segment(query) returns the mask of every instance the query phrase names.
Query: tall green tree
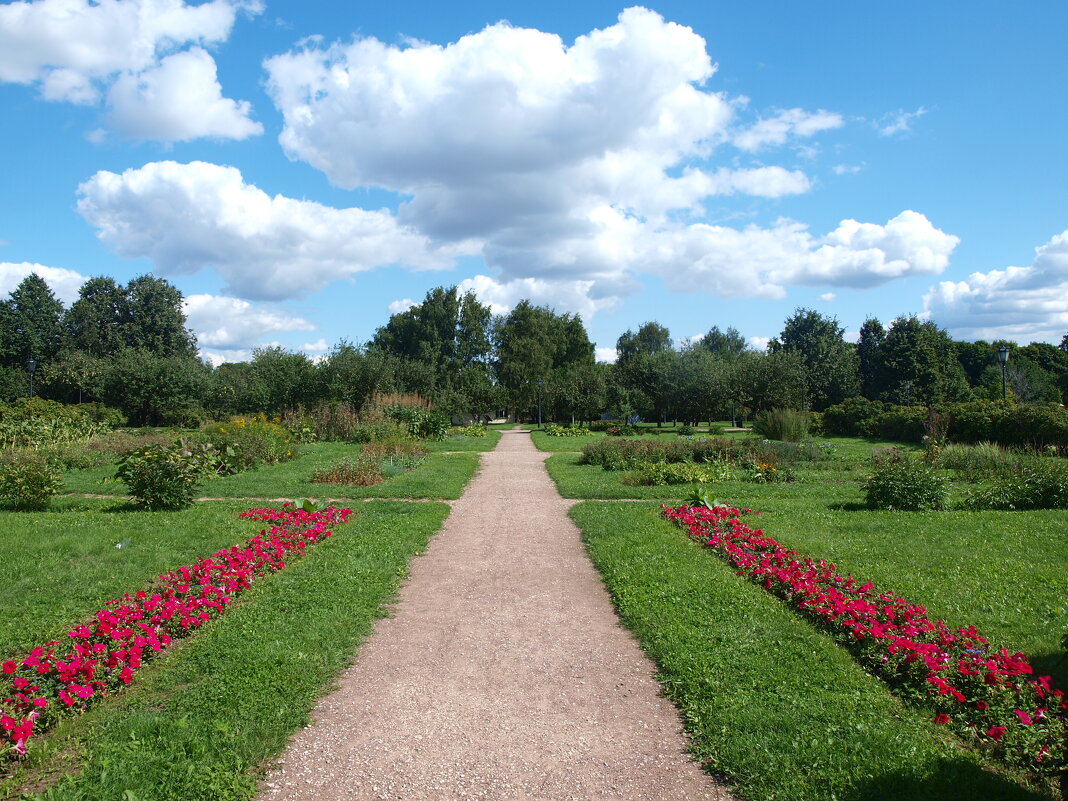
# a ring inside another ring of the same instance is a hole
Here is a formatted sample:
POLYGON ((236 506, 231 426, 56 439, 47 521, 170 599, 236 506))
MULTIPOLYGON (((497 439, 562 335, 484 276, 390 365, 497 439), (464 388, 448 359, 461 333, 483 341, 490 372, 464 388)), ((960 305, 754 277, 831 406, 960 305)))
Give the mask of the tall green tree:
POLYGON ((770 352, 791 352, 797 355, 804 367, 803 384, 805 391, 802 402, 816 411, 820 411, 858 393, 860 388, 859 369, 855 347, 843 340, 844 330, 835 318, 825 316, 813 310, 798 308, 792 317, 788 318, 780 335, 769 344, 770 352))
POLYGON ((696 346, 714 355, 729 359, 735 358, 747 350, 747 345, 743 336, 734 327, 728 327, 725 332, 720 330, 718 326, 713 326, 696 346))
POLYGON ((63 306, 43 279, 34 272, 22 280, 6 301, 0 302, 0 330, 3 364, 24 370, 27 360, 31 357, 43 364, 54 358, 59 351, 62 343, 62 328, 63 306))
POLYGON ((633 358, 641 355, 650 356, 672 348, 672 344, 669 329, 655 322, 645 322, 635 333, 629 329, 617 339, 617 364, 625 364, 633 358))
POLYGON ((148 351, 162 357, 179 356, 194 356, 196 352, 196 338, 186 326, 182 292, 163 279, 145 275, 133 279, 126 285, 123 326, 123 334, 127 347, 148 351))
POLYGON ((922 321, 914 316, 898 317, 889 328, 879 350, 879 362, 885 383, 878 399, 903 405, 907 403, 929 405, 967 400, 972 396, 964 371, 957 357, 956 347, 946 332, 931 321, 922 321))
POLYGON ((78 298, 71 306, 64 318, 67 349, 82 352, 96 358, 109 358, 115 356, 127 345, 124 327, 130 320, 126 289, 117 285, 112 278, 100 276, 88 279, 80 288, 78 298))
POLYGON ((857 345, 858 368, 861 394, 866 398, 873 400, 878 399, 882 394, 885 388, 885 375, 883 375, 880 348, 886 336, 886 331, 882 324, 875 318, 867 318, 861 327, 857 345))

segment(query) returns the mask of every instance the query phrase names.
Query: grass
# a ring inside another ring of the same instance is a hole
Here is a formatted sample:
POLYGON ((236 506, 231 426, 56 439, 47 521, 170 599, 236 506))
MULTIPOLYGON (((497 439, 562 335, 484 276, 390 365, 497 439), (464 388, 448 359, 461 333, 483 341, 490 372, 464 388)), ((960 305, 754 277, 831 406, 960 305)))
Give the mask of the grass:
POLYGON ((948 742, 926 714, 903 706, 834 643, 761 589, 734 575, 730 568, 689 541, 686 535, 658 517, 658 507, 586 502, 571 511, 624 621, 659 667, 659 677, 668 696, 680 706, 695 755, 715 773, 725 775, 744 798, 802 801, 890 798, 929 799, 1037 799, 1045 797, 1007 778, 982 770, 976 757, 948 742))
POLYGON ((604 438, 605 434, 596 432, 585 436, 570 437, 566 436, 550 436, 543 431, 535 429, 531 429, 531 440, 538 450, 546 452, 579 452, 586 445, 604 438))
POLYGON ((257 531, 256 524, 236 517, 249 506, 245 503, 201 504, 183 512, 117 511, 115 502, 83 499, 66 511, 35 513, 0 512, 0 607, 0 654, 5 658, 64 635, 72 626, 127 590, 138 589, 158 574, 246 539, 257 531))
POLYGON ((284 571, 254 585, 225 616, 143 671, 130 690, 95 707, 88 715, 67 722, 42 739, 21 772, 0 785, 0 798, 31 790, 56 801, 87 801, 106 798, 175 801, 202 798, 224 801, 253 799, 261 772, 294 731, 307 724, 310 707, 350 661, 404 575, 409 558, 421 551, 448 513, 447 505, 376 502, 361 505, 350 522, 284 571))
MULTIPOLYGON (((348 499, 373 498, 419 498, 456 499, 477 468, 478 456, 473 453, 434 453, 422 467, 390 479, 374 487, 359 487, 313 483, 310 479, 315 469, 326 468, 342 458, 356 458, 360 446, 346 443, 317 443, 302 446, 301 455, 294 460, 205 481, 199 491, 201 496, 216 498, 296 498, 302 497, 348 499)), ((111 495, 126 495, 124 483, 105 480, 114 476, 114 465, 103 468, 72 471, 64 477, 65 492, 111 495)))
POLYGON ((486 435, 482 437, 469 437, 462 435, 451 435, 440 441, 428 441, 422 442, 423 447, 430 452, 484 452, 494 450, 501 437, 500 430, 487 429, 486 435))

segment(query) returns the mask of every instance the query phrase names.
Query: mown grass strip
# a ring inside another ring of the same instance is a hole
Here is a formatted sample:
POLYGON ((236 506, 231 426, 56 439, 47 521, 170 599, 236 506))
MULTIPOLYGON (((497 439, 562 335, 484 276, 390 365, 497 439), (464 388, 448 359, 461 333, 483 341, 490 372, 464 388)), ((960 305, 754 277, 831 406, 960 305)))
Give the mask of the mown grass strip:
POLYGON ((45 738, 37 756, 0 790, 0 797, 9 797, 55 769, 66 774, 38 797, 54 801, 87 801, 106 798, 169 801, 210 798, 219 801, 253 799, 262 770, 282 748, 291 733, 306 723, 314 701, 347 664, 398 586, 411 556, 423 548, 449 512, 446 504, 362 503, 350 522, 288 569, 254 585, 226 616, 206 627, 194 639, 145 670, 137 685, 45 738))
MULTIPOLYGON (((478 453, 433 453, 425 464, 410 472, 399 475, 373 487, 321 484, 310 481, 315 470, 325 468, 344 458, 355 459, 359 452, 359 445, 337 443, 318 443, 304 446, 302 456, 292 461, 266 466, 202 482, 199 491, 200 496, 216 498, 297 498, 304 497, 325 498, 417 498, 456 499, 478 466, 478 453)), ((124 484, 104 480, 114 476, 114 466, 92 470, 73 471, 65 477, 65 491, 125 496, 127 489, 124 484)))
POLYGON ((236 517, 249 506, 243 502, 200 504, 182 512, 115 511, 115 501, 81 500, 75 509, 31 514, 0 511, 0 609, 0 659, 9 659, 45 641, 64 638, 69 629, 97 611, 108 600, 141 588, 161 573, 243 541, 259 530, 256 523, 236 517))
POLYGON ((879 798, 1036 800, 1046 797, 1009 778, 983 770, 977 757, 961 750, 919 712, 902 705, 875 679, 866 674, 838 645, 762 591, 733 574, 730 568, 689 541, 684 534, 658 517, 658 507, 586 502, 571 510, 622 618, 657 664, 667 695, 679 705, 696 756, 714 772, 723 774, 748 801, 857 801, 879 798))

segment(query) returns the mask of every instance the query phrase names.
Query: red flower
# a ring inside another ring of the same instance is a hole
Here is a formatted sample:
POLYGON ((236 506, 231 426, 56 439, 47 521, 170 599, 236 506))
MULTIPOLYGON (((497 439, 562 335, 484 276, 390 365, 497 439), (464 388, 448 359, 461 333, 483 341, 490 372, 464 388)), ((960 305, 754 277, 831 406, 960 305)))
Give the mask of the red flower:
POLYGON ((2 670, 4 674, 10 674, 14 673, 17 669, 17 663, 14 661, 5 661, 2 666, 2 670))
POLYGON ((949 722, 950 718, 947 714, 939 714, 935 716, 934 722, 939 725, 944 725, 949 722))
POLYGON ((995 741, 1000 741, 1006 730, 1006 727, 1002 726, 993 726, 985 733, 995 741))
POLYGON ((1032 725, 1032 720, 1031 716, 1027 713, 1018 709, 1014 711, 1020 721, 1024 726, 1028 726, 1032 725))

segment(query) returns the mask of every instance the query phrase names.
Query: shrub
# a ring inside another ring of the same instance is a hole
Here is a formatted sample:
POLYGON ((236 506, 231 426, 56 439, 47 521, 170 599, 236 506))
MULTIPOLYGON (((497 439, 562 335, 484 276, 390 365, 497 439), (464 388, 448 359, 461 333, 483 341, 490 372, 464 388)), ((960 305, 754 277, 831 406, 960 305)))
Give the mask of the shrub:
POLYGON ((459 433, 468 438, 483 438, 487 436, 487 430, 485 426, 481 424, 472 424, 465 426, 459 428, 459 433))
POLYGON ((946 503, 946 480, 928 465, 918 460, 905 457, 895 452, 877 461, 875 473, 868 478, 865 486, 867 506, 873 509, 912 510, 941 509, 946 503))
POLYGON ((77 406, 65 405, 57 402, 34 397, 30 399, 21 399, 11 404, 0 404, 0 446, 41 448, 60 443, 88 440, 106 427, 96 422, 77 406))
POLYGON ((166 427, 189 428, 197 428, 214 419, 211 413, 201 407, 182 407, 163 410, 160 414, 160 423, 166 427))
POLYGON ((861 397, 847 398, 841 403, 831 406, 824 410, 822 414, 822 424, 824 433, 831 436, 861 436, 861 429, 864 422, 875 417, 886 409, 887 405, 879 401, 874 401, 861 397))
POLYGON ((564 426, 549 424, 543 429, 546 435, 557 437, 573 437, 586 436, 591 433, 588 429, 572 426, 564 426))
POLYGON ((997 479, 993 484, 976 488, 965 497, 962 506, 972 509, 1008 510, 1057 509, 1068 508, 1068 467, 1061 463, 1042 460, 1048 464, 1024 464, 1012 474, 997 479))
POLYGON ((619 420, 596 420, 589 423, 588 427, 590 431, 604 433, 610 428, 617 427, 623 425, 625 421, 619 420))
POLYGON ((790 442, 798 442, 808 437, 811 424, 811 419, 806 411, 778 408, 759 414, 753 422, 754 431, 769 439, 790 442))
POLYGON ((301 442, 327 441, 346 442, 355 441, 355 433, 360 421, 352 406, 345 403, 322 403, 310 408, 301 408, 297 410, 287 410, 281 417, 281 423, 294 433, 297 440, 301 442))
POLYGON ((1021 460, 1033 459, 1038 457, 1020 452, 1009 451, 991 442, 982 442, 976 445, 952 443, 943 446, 932 453, 931 461, 934 467, 945 470, 954 470, 961 479, 974 482, 986 478, 1009 474, 1019 466, 1021 460))
POLYGON ((696 429, 692 426, 688 424, 684 424, 678 427, 676 431, 677 435, 687 437, 692 436, 696 433, 696 429))
POLYGON ((444 440, 449 428, 449 420, 444 413, 429 409, 422 406, 410 405, 394 405, 382 407, 382 411, 386 417, 406 427, 411 436, 422 439, 437 441, 444 440))
POLYGON ((173 510, 185 508, 192 504, 203 473, 195 459, 184 456, 179 446, 150 445, 142 449, 131 451, 120 461, 116 476, 128 486, 130 495, 137 503, 151 510, 173 510))
POLYGON ((59 466, 49 454, 28 449, 5 451, 0 459, 0 495, 13 509, 32 511, 39 511, 47 508, 50 499, 58 493, 62 486, 62 480, 59 466))
POLYGON ((226 423, 211 423, 201 429, 202 435, 231 463, 235 470, 242 470, 263 464, 272 464, 296 458, 297 450, 292 440, 292 433, 277 422, 268 420, 265 415, 260 414, 252 417, 237 417, 226 423))
POLYGON ((358 486, 375 486, 386 478, 409 471, 423 464, 428 454, 426 450, 409 439, 388 441, 364 445, 356 459, 344 459, 325 469, 314 471, 311 481, 318 483, 347 484, 358 486))
POLYGON ((736 473, 729 462, 722 461, 702 464, 687 462, 665 463, 639 463, 635 471, 624 476, 623 483, 631 485, 654 486, 694 483, 701 484, 736 479, 736 473))
POLYGON ((929 420, 929 410, 923 406, 914 407, 890 406, 884 411, 860 424, 859 433, 864 437, 885 439, 906 442, 921 442, 927 432, 926 426, 929 420))
POLYGON ((127 424, 127 417, 119 410, 98 402, 80 404, 75 407, 84 414, 92 421, 110 429, 114 429, 127 424))
POLYGON ((647 431, 629 423, 622 423, 608 427, 604 432, 610 436, 636 436, 645 433, 647 431))
POLYGON ((411 438, 407 428, 395 422, 387 420, 383 420, 375 422, 358 423, 352 431, 352 441, 358 443, 367 443, 391 440, 399 438, 411 438))
POLYGON ((343 459, 326 468, 319 469, 314 472, 311 481, 317 483, 342 484, 357 486, 374 486, 384 481, 384 474, 378 462, 358 459, 343 459))

